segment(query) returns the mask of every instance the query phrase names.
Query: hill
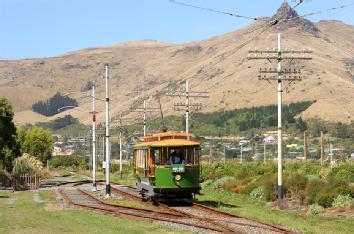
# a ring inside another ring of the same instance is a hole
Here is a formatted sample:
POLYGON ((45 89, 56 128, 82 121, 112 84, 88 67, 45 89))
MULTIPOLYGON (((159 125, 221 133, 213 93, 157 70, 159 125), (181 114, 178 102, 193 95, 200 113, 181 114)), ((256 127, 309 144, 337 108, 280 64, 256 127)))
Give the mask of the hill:
MULTIPOLYGON (((282 32, 282 47, 301 49, 310 48, 314 51, 313 60, 299 63, 299 67, 303 66, 304 80, 285 86, 284 103, 317 100, 301 115, 303 119, 318 117, 328 121, 350 122, 354 120, 354 36, 354 26, 338 21, 322 21, 315 23, 299 17, 285 2, 273 17, 292 19, 283 21, 271 27, 258 37, 257 36, 273 18, 264 18, 248 26, 226 34, 205 40, 176 45, 150 40, 129 42, 111 46, 85 49, 50 58, 7 61, 0 61, 0 94, 11 101, 16 112, 15 121, 21 124, 53 119, 45 117, 38 118, 37 114, 29 114, 32 104, 38 101, 48 99, 58 92, 81 91, 90 80, 97 83, 98 97, 104 97, 104 63, 110 64, 110 74, 112 109, 112 115, 118 115, 119 112, 128 110, 130 106, 139 102, 144 94, 135 92, 144 88, 150 97, 149 106, 157 106, 156 100, 167 87, 183 87, 183 82, 188 79, 193 90, 210 91, 210 98, 204 101, 207 106, 203 111, 207 112, 219 110, 223 108, 229 109, 275 104, 277 100, 275 83, 271 84, 257 79, 259 67, 273 67, 269 62, 247 60, 248 48, 276 48, 276 32, 282 32)), ((73 108, 54 117, 71 114, 85 124, 90 122, 89 114, 73 108)), ((169 97, 161 96, 161 102, 165 113, 172 114, 174 100, 169 97)), ((76 98, 81 108, 88 111, 92 108, 89 98, 79 98, 82 94, 70 96, 76 98)), ((97 109, 103 111, 103 103, 98 102, 97 109)), ((102 111, 98 116, 98 120, 104 120, 102 111)))

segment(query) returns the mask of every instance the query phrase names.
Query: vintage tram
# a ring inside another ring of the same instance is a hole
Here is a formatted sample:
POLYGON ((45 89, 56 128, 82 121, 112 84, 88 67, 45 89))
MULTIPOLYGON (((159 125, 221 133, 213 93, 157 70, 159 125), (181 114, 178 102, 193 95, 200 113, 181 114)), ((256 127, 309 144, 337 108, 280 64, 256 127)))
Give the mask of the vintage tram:
POLYGON ((144 137, 143 141, 134 145, 134 172, 138 179, 137 188, 142 196, 142 200, 152 200, 154 203, 166 201, 192 201, 194 194, 198 194, 200 190, 199 178, 200 172, 200 166, 199 162, 200 154, 200 143, 195 140, 191 140, 193 134, 173 132, 165 132, 144 137))

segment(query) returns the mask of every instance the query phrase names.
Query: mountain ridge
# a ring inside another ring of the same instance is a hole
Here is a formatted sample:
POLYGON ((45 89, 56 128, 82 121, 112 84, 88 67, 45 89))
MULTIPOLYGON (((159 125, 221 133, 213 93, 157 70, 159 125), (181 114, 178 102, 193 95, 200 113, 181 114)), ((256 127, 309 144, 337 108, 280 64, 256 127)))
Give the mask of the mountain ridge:
MULTIPOLYGON (((78 110, 69 110, 50 118, 40 117, 36 114, 30 114, 31 105, 37 101, 47 99, 58 92, 80 91, 89 80, 97 83, 98 96, 103 97, 103 67, 106 62, 110 64, 112 115, 128 110, 131 105, 137 105, 143 94, 134 92, 146 88, 146 94, 151 97, 148 102, 150 106, 157 106, 157 100, 161 95, 161 103, 166 114, 173 114, 173 101, 179 101, 162 95, 167 87, 183 87, 183 82, 188 79, 193 90, 211 91, 210 99, 203 100, 208 106, 203 111, 209 112, 224 109, 231 109, 272 104, 276 104, 276 90, 273 85, 257 79, 259 67, 274 67, 268 62, 247 60, 248 48, 269 48, 276 47, 276 35, 279 29, 272 27, 259 37, 257 29, 265 23, 256 22, 250 25, 228 33, 208 39, 180 44, 173 44, 152 40, 134 41, 103 47, 84 49, 57 57, 6 61, 0 61, 0 93, 11 101, 16 112, 15 119, 17 124, 32 123, 51 120, 69 113, 87 125, 90 121, 89 115, 78 110), (151 45, 164 45, 162 46, 141 46, 145 43, 151 45), (255 38, 245 45, 250 38, 255 38)), ((336 121, 349 122, 354 120, 354 80, 351 75, 354 65, 354 26, 335 21, 321 21, 313 24, 319 31, 315 34, 296 24, 282 29, 282 47, 301 49, 305 47, 314 49, 313 60, 295 65, 303 67, 304 79, 285 88, 284 103, 301 101, 317 101, 301 115, 304 119, 318 117, 328 121, 336 121)), ((80 107, 88 111, 91 109, 90 99, 80 98, 78 94, 71 97, 77 98, 80 107)), ((97 110, 103 110, 103 103, 98 102, 97 110)), ((102 111, 98 116, 98 121, 104 120, 102 111)))

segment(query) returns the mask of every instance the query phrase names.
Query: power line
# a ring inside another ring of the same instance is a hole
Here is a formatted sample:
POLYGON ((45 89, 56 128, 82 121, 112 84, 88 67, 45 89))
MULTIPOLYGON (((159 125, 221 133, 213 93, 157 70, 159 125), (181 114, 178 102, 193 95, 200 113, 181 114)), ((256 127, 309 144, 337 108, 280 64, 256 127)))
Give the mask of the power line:
POLYGON ((332 7, 327 9, 316 11, 317 12, 308 13, 301 15, 293 17, 289 19, 287 19, 279 20, 279 22, 289 21, 299 18, 303 18, 309 16, 316 15, 328 12, 335 10, 347 8, 353 5, 354 5, 354 2, 350 3, 345 5, 343 5, 336 7, 332 7))
POLYGON ((242 18, 254 20, 265 20, 260 18, 254 17, 245 16, 234 13, 226 12, 209 8, 199 6, 185 3, 176 1, 174 0, 170 0, 170 2, 176 4, 191 8, 193 8, 207 11, 220 14, 226 15, 238 18, 242 18))
POLYGON ((305 1, 303 0, 299 0, 299 2, 295 5, 291 8, 294 9, 300 5, 305 1))

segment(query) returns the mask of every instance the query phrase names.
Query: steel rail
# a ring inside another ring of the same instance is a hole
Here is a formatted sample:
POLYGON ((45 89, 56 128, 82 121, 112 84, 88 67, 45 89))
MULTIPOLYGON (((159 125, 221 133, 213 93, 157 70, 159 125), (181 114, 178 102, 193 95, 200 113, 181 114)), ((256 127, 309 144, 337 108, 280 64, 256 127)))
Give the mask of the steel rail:
MULTIPOLYGON (((285 228, 279 227, 279 226, 248 218, 238 215, 232 214, 225 212, 197 203, 193 203, 192 207, 201 210, 219 215, 228 218, 236 218, 248 220, 253 222, 257 224, 261 224, 263 226, 258 226, 250 224, 239 223, 233 222, 235 224, 246 226, 261 228, 267 229, 284 233, 290 234, 297 233, 295 232, 285 228)), ((194 215, 189 214, 189 213, 174 209, 174 208, 162 203, 160 203, 157 205, 165 210, 166 210, 183 215, 188 216, 186 217, 201 219, 201 218, 194 215)), ((120 194, 131 197, 133 199, 139 201, 141 201, 141 196, 136 195, 122 190, 112 186, 112 190, 120 194)), ((210 222, 218 226, 222 226, 230 231, 236 232, 234 231, 236 230, 232 230, 225 226, 215 222, 215 220, 208 218, 204 218, 204 220, 208 220, 208 222, 210 222)), ((135 188, 127 186, 129 187, 125 187, 132 190, 134 189, 135 191, 135 188)))
MULTIPOLYGON (((240 218, 244 219, 257 223, 261 224, 265 226, 269 227, 270 230, 276 231, 280 231, 283 233, 290 233, 292 234, 297 233, 291 230, 271 224, 256 220, 249 218, 244 217, 239 215, 232 214, 215 209, 211 207, 207 206, 197 203, 193 203, 193 207, 197 209, 205 211, 219 215, 226 217, 233 218, 240 218)), ((242 224, 238 223, 236 224, 242 225, 246 225, 250 226, 250 224, 242 224)), ((260 226, 255 226, 254 224, 254 227, 258 227, 260 226)))
MULTIPOLYGON (((63 198, 70 204, 77 207, 83 208, 110 214, 114 215, 119 217, 132 219, 142 221, 147 221, 151 222, 156 221, 161 221, 165 222, 174 223, 181 225, 192 227, 200 228, 201 229, 208 230, 216 232, 225 233, 230 232, 227 230, 219 227, 212 227, 200 224, 199 223, 200 220, 197 220, 197 223, 189 223, 184 221, 171 219, 169 218, 154 216, 150 216, 148 217, 141 214, 137 214, 137 213, 134 214, 130 213, 130 214, 122 212, 123 211, 116 210, 117 207, 111 205, 104 205, 110 207, 114 207, 114 209, 100 207, 92 205, 82 204, 76 202, 71 199, 68 194, 66 194, 63 190, 59 189, 58 191, 63 198)), ((130 206, 129 209, 133 209, 130 206)), ((169 214, 170 216, 174 214, 169 214)))

